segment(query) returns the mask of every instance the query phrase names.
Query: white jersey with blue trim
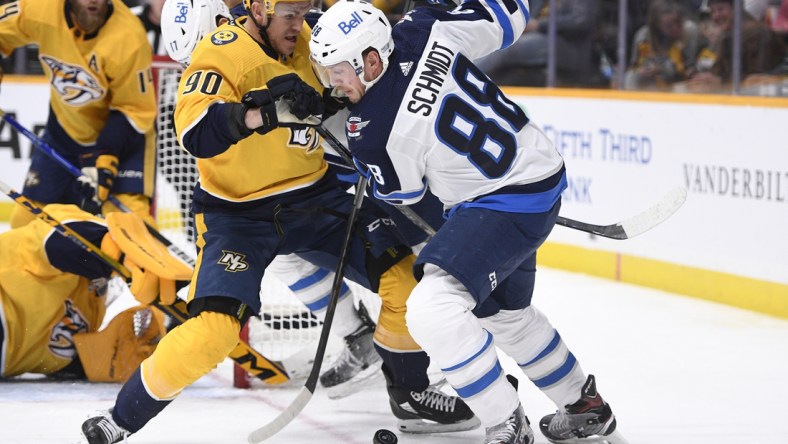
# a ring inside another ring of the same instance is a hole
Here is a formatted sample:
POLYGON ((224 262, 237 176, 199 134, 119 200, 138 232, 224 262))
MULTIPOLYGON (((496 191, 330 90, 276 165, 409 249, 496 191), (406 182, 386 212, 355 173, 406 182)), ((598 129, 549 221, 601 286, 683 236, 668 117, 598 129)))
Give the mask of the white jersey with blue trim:
POLYGON ((375 197, 395 203, 411 204, 421 199, 427 187, 449 208, 508 187, 537 183, 563 173, 563 160, 542 131, 532 124, 518 105, 506 97, 471 61, 512 44, 523 31, 528 19, 527 0, 472 0, 452 11, 423 8, 416 8, 393 27, 394 50, 385 73, 352 108, 346 124, 346 131, 353 156, 371 172, 375 197))

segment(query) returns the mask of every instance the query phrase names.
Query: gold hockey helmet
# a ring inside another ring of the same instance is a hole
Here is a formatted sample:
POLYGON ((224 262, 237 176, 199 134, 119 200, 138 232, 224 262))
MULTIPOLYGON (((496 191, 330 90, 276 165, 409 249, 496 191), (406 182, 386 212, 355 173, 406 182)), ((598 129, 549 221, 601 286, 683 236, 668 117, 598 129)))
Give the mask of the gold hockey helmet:
MULTIPOLYGON (((259 3, 263 3, 265 7, 266 13, 269 15, 273 15, 275 11, 276 3, 302 3, 307 2, 312 3, 307 0, 257 0, 259 3)), ((247 11, 251 11, 251 4, 255 2, 256 0, 243 0, 245 7, 247 11)))

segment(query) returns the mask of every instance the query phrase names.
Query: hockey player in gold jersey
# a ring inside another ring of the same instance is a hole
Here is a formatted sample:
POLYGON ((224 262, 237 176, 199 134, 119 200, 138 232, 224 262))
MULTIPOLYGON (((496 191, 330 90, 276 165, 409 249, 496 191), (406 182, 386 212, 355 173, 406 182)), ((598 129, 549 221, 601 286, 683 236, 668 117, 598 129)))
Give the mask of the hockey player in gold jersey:
MULTIPOLYGON (((198 158, 199 181, 193 198, 199 255, 189 294, 190 319, 171 331, 122 388, 112 408, 83 422, 82 430, 90 444, 118 442, 139 431, 186 388, 219 364, 236 344, 241 324, 260 311, 259 284, 267 266, 276 255, 295 253, 315 265, 335 270, 354 196, 347 193, 334 174, 326 174, 327 167, 314 126, 319 124, 326 106, 336 105, 318 82, 310 66, 308 44, 311 28, 304 23, 310 8, 310 2, 286 0, 245 0, 248 16, 219 27, 199 43, 181 80, 175 119, 180 144, 198 158)), ((460 399, 426 392, 430 383, 426 371, 430 360, 409 335, 404 321, 406 298, 416 283, 411 270, 415 259, 409 248, 402 246, 385 213, 364 205, 350 245, 345 276, 380 295, 383 308, 373 337, 391 386, 391 402, 404 412, 403 403, 411 420, 422 415, 446 431, 473 428, 480 422, 460 399), (445 408, 427 411, 418 399, 432 399, 445 408)))
MULTIPOLYGON (((98 331, 105 316, 105 288, 111 269, 97 258, 59 234, 47 223, 37 219, 26 225, 0 234, 0 343, 0 379, 27 373, 38 373, 58 378, 77 379, 106 382, 124 382, 144 358, 149 356, 165 332, 162 314, 157 309, 146 307, 131 308, 117 315, 105 329, 98 331)), ((46 212, 97 245, 116 256, 119 252, 104 221, 72 205, 51 204, 44 208, 46 212)))
MULTIPOLYGON (((22 193, 31 200, 41 203, 75 203, 94 213, 112 211, 115 207, 105 202, 111 192, 125 205, 144 217, 148 215, 154 180, 155 146, 153 125, 156 109, 151 73, 151 50, 140 22, 120 0, 19 0, 0 7, 0 52, 7 57, 15 48, 34 43, 39 46, 39 59, 50 81, 50 111, 43 140, 73 165, 78 165, 86 176, 99 185, 95 188, 76 179, 60 165, 35 149, 22 193)), ((12 226, 20 226, 32 220, 30 214, 19 206, 12 216, 12 226)))

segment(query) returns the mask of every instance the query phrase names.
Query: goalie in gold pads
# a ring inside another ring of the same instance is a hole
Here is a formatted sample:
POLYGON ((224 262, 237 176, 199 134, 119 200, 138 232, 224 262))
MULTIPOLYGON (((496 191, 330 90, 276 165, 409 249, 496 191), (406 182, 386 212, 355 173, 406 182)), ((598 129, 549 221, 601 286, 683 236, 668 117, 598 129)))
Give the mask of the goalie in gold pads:
MULTIPOLYGON (((86 181, 80 182, 61 166, 38 149, 34 149, 22 194, 32 200, 41 203, 74 203, 95 214, 115 210, 114 206, 106 202, 111 192, 125 205, 145 218, 149 213, 149 199, 152 194, 155 163, 155 142, 153 126, 156 108, 151 72, 151 49, 140 21, 121 1, 103 0, 20 0, 0 6, 0 52, 7 57, 15 48, 30 44, 38 44, 41 64, 50 82, 50 111, 43 140, 72 165, 77 166, 98 185, 94 188, 86 181)), ((33 216, 18 206, 12 215, 11 226, 16 227, 29 222, 33 216)))
MULTIPOLYGON (((85 379, 104 382, 124 382, 144 358, 150 355, 165 332, 163 314, 153 307, 134 307, 121 312, 103 330, 99 331, 106 312, 105 305, 107 280, 112 273, 111 269, 95 256, 87 253, 73 242, 57 233, 44 221, 37 219, 25 226, 0 234, 0 336, 1 354, 0 377, 7 378, 26 373, 38 373, 61 379, 85 379)), ((122 252, 110 235, 105 222, 71 205, 53 205, 46 206, 45 211, 71 228, 115 258, 120 258, 122 252)), ((145 298, 157 295, 159 278, 136 265, 132 289, 135 294, 145 298)), ((125 260, 126 266, 135 265, 131 260, 125 260)))
MULTIPOLYGON (((336 269, 353 200, 327 168, 314 126, 320 124, 331 95, 323 93, 310 65, 308 48, 310 3, 302 1, 246 0, 247 16, 221 26, 199 42, 182 77, 174 120, 181 146, 196 156, 200 178, 193 199, 199 254, 190 289, 190 319, 173 330, 124 385, 111 409, 84 422, 82 428, 90 444, 118 442, 141 429, 187 387, 217 366, 235 345, 241 324, 260 311, 260 281, 274 256, 294 253, 317 266, 332 270, 336 269)), ((403 411, 407 405, 407 420, 429 419, 437 431, 468 429, 479 424, 466 405, 456 398, 428 391, 429 381, 426 372, 430 360, 411 338, 405 325, 405 302, 415 283, 412 272, 414 257, 409 248, 401 246, 397 233, 381 219, 387 215, 366 204, 361 212, 357 231, 351 238, 346 277, 381 295, 382 308, 374 339, 389 378, 391 403, 403 411), (432 399, 431 408, 418 399, 432 399)))

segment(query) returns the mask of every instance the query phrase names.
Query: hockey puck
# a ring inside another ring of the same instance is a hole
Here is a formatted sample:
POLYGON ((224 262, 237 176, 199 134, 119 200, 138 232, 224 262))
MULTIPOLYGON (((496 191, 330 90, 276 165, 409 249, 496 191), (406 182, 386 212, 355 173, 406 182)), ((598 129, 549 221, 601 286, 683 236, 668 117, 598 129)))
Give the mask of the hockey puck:
POLYGON ((392 432, 386 429, 381 429, 376 431, 373 438, 373 444, 396 444, 398 441, 397 436, 392 432))

